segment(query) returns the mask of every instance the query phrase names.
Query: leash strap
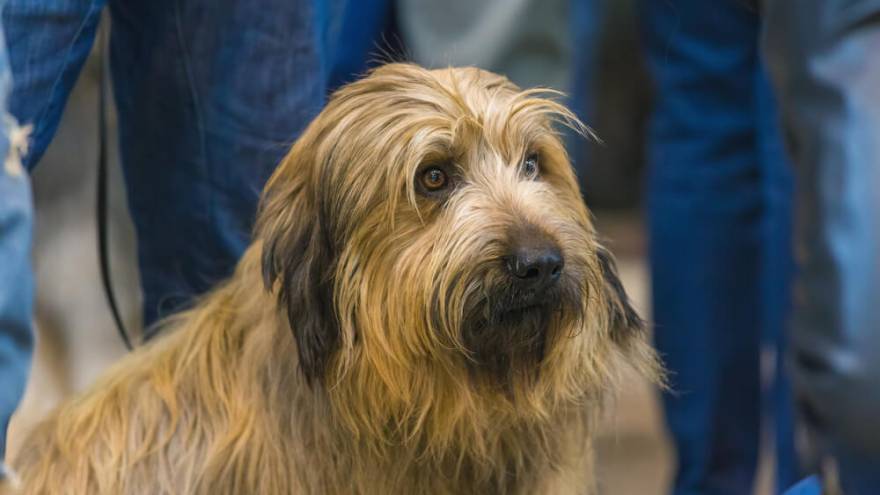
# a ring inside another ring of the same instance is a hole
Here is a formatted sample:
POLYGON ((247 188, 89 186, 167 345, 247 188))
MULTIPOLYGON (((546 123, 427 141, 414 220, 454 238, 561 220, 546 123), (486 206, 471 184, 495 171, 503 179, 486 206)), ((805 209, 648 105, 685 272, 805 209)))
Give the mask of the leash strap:
POLYGON ((100 63, 99 76, 98 115, 98 141, 97 200, 96 211, 100 274, 104 291, 118 332, 124 344, 129 351, 133 350, 132 342, 122 320, 113 289, 109 259, 108 238, 108 160, 106 101, 109 55, 107 39, 108 19, 104 19, 100 28, 99 38, 101 58, 100 63))

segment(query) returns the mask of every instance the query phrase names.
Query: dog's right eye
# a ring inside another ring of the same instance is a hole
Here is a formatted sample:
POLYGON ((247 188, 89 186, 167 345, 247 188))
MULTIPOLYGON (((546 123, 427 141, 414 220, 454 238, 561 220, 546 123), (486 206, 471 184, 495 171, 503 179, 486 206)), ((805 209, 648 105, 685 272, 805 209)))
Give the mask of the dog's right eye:
POLYGON ((526 157, 521 166, 523 172, 526 177, 530 179, 534 179, 538 177, 540 173, 540 164, 539 157, 537 153, 531 153, 526 157))
POLYGON ((425 190, 431 193, 440 191, 448 187, 450 181, 446 172, 442 169, 438 167, 430 167, 421 172, 420 183, 425 190))

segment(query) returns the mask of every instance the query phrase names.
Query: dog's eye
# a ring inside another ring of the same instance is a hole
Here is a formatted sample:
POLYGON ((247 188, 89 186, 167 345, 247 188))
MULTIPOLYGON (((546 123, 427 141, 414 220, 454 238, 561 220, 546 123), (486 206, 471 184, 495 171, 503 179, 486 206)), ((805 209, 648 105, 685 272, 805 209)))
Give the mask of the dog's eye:
POLYGON ((420 179, 422 187, 423 186, 427 192, 436 192, 446 188, 449 184, 449 178, 446 172, 440 168, 436 167, 430 167, 422 172, 420 179))
POLYGON ((533 153, 528 155, 523 162, 521 167, 524 174, 527 178, 532 179, 536 178, 540 173, 540 168, 539 157, 537 153, 533 153))

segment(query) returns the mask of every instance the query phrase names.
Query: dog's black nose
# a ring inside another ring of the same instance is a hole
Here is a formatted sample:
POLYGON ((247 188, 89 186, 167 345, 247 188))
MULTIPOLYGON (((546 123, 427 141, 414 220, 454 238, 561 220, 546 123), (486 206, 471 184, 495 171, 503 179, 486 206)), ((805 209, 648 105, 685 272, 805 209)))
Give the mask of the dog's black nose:
POLYGON ((531 289, 540 290, 548 288, 557 282, 561 275, 564 263, 564 259, 558 247, 545 242, 539 243, 524 243, 513 248, 511 254, 507 259, 507 269, 517 282, 531 289))

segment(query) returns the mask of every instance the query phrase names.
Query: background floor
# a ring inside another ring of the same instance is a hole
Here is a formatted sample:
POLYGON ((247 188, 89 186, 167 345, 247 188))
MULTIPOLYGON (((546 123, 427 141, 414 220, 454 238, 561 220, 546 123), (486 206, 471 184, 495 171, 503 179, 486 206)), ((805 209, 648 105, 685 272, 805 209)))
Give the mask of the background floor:
MULTIPOLYGON (((123 355, 124 349, 113 325, 100 285, 94 220, 96 152, 96 78, 93 71, 86 70, 69 104, 64 120, 53 145, 33 177, 38 210, 35 253, 38 287, 38 342, 31 380, 22 406, 14 418, 10 438, 10 454, 20 445, 22 432, 53 408, 61 398, 88 386, 105 367, 123 355)), ((661 419, 654 391, 639 379, 629 379, 624 392, 608 415, 607 424, 598 441, 599 475, 603 493, 617 495, 659 495, 666 492, 672 468, 669 443, 663 432, 661 419)), ((597 211, 599 229, 618 258, 623 282, 642 315, 650 320, 648 300, 648 277, 644 260, 645 245, 640 217, 638 211, 610 212, 597 211)), ((135 328, 138 320, 140 300, 137 275, 134 265, 133 232, 125 210, 124 192, 118 170, 114 169, 111 178, 111 261, 116 290, 129 328, 135 328)), ((769 471, 765 465, 762 469, 759 493, 769 493, 769 471)))

